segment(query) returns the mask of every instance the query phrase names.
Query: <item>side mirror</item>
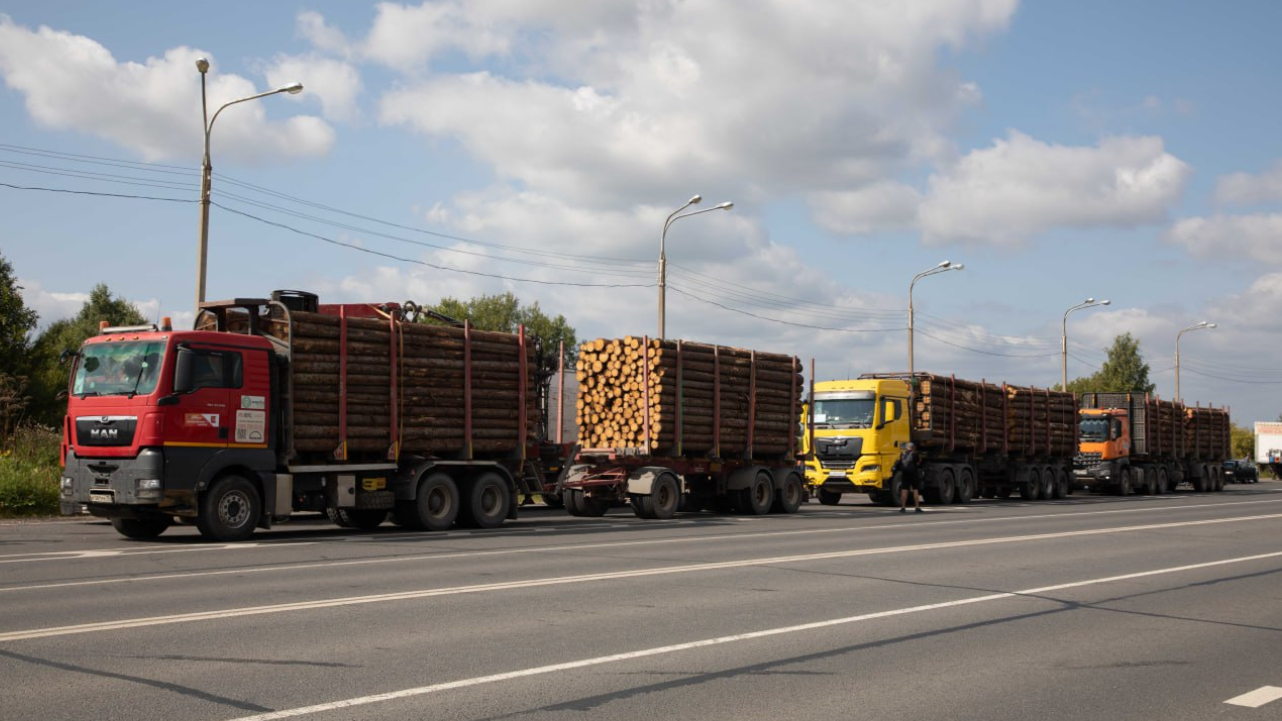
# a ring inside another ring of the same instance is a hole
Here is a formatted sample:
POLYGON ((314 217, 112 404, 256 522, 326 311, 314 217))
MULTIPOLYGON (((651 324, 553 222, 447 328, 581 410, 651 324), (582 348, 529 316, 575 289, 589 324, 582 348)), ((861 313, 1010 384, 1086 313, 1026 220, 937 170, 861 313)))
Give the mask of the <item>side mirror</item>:
POLYGON ((66 349, 59 354, 58 359, 60 365, 66 365, 71 359, 80 357, 79 352, 74 350, 66 349))
POLYGON ((179 348, 177 352, 173 385, 173 393, 178 394, 188 393, 194 390, 194 380, 196 353, 186 348, 179 348))

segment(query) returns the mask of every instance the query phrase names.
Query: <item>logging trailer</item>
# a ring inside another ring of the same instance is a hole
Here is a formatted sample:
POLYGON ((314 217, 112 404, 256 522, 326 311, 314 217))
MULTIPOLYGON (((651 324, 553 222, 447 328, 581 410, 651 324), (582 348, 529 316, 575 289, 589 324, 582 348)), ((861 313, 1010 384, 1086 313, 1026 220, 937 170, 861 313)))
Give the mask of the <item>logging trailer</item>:
POLYGON ((75 353, 63 432, 62 512, 68 516, 83 509, 110 520, 118 532, 130 538, 156 538, 177 519, 194 523, 206 539, 239 541, 298 512, 321 512, 340 525, 373 529, 389 518, 410 529, 443 530, 457 523, 487 528, 516 517, 518 496, 547 492, 547 463, 562 461, 563 446, 550 447, 539 435, 535 345, 523 334, 480 332, 469 327, 429 326, 404 317, 411 305, 320 305, 315 294, 277 290, 270 299, 238 299, 201 304, 194 331, 174 331, 169 324, 102 329, 75 353))
POLYGON ((576 377, 579 383, 578 416, 580 449, 559 488, 567 512, 579 516, 601 516, 614 504, 627 502, 637 517, 667 519, 679 511, 739 512, 748 514, 795 513, 804 500, 803 472, 795 459, 799 397, 802 386, 799 361, 794 357, 696 343, 629 337, 622 339, 589 341, 580 348, 576 377))

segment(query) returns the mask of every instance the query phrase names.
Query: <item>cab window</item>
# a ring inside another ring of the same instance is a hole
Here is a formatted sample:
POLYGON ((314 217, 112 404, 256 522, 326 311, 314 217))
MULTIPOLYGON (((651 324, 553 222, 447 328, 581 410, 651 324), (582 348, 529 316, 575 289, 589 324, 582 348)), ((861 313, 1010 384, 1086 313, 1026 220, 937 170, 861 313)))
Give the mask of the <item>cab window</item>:
POLYGON ((192 390, 203 388, 241 388, 243 383, 243 364, 241 355, 233 352, 196 351, 192 390))

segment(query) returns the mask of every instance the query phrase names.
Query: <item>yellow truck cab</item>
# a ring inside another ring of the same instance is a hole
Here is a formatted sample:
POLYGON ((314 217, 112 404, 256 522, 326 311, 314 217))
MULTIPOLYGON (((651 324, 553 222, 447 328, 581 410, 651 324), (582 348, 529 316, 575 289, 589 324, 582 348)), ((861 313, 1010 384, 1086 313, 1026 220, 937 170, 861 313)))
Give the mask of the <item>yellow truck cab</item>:
POLYGON ((836 505, 843 493, 867 493, 874 501, 884 503, 898 502, 889 496, 891 468, 905 442, 910 440, 908 405, 910 396, 909 384, 903 379, 859 379, 817 382, 814 386, 813 415, 803 419, 808 426, 813 423, 813 434, 805 433, 806 481, 812 493, 825 505, 836 505))

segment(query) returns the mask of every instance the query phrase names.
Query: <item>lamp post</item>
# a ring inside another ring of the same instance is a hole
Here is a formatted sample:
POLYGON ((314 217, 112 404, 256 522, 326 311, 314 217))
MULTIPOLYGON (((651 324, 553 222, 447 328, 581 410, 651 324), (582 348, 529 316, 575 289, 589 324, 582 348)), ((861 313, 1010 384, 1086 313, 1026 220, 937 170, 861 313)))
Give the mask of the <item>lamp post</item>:
POLYGON ((202 168, 202 179, 200 209, 200 227, 198 252, 196 306, 197 311, 205 299, 207 254, 210 196, 212 170, 210 158, 210 136, 214 122, 222 111, 232 105, 280 93, 297 94, 303 90, 303 84, 296 82, 272 90, 231 101, 220 107, 210 119, 207 112, 206 79, 209 63, 206 58, 197 58, 196 66, 201 76, 202 96, 202 124, 204 135, 204 150, 202 168))
POLYGON ((1062 378, 1061 391, 1067 391, 1067 340, 1066 329, 1067 317, 1071 312, 1085 308, 1110 305, 1111 301, 1107 299, 1098 302, 1093 298, 1087 298, 1083 303, 1073 306, 1066 311, 1063 316, 1061 344, 1062 366, 1062 378))
POLYGON ((908 364, 910 383, 914 372, 914 347, 913 343, 914 329, 914 312, 912 296, 914 285, 920 279, 932 275, 954 270, 959 271, 965 269, 962 263, 953 264, 947 259, 935 266, 915 275, 910 283, 908 313, 908 364))
POLYGON ((662 340, 665 336, 665 307, 666 271, 666 235, 670 226, 678 220, 700 214, 720 210, 728 210, 733 208, 733 202, 724 202, 712 207, 681 214, 683 210, 702 201, 701 195, 696 194, 682 206, 671 213, 666 219, 662 229, 659 258, 658 273, 658 338, 662 340))
POLYGON ((1180 364, 1179 341, 1181 336, 1186 332, 1204 329, 1213 329, 1217 327, 1217 323, 1212 323, 1205 321, 1199 323, 1183 329, 1177 333, 1175 344, 1175 397, 1176 402, 1182 402, 1182 398, 1180 390, 1180 364))

